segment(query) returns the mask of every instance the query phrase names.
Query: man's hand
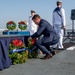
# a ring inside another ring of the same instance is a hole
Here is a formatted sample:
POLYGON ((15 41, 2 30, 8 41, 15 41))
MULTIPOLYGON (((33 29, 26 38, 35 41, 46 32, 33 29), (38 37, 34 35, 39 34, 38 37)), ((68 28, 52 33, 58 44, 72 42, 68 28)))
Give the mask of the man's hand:
POLYGON ((64 32, 64 36, 65 34, 66 27, 64 25, 62 28, 64 32))
POLYGON ((29 36, 28 41, 32 41, 32 38, 30 37, 29 36))
POLYGON ((64 30, 67 28, 64 26, 60 27, 64 30))

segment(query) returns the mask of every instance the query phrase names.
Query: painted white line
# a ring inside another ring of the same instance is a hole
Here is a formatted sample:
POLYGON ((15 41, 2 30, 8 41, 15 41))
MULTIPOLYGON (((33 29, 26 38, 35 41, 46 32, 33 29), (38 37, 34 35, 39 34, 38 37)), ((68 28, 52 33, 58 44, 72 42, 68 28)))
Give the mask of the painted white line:
POLYGON ((75 50, 75 46, 72 46, 66 49, 67 50, 75 50))

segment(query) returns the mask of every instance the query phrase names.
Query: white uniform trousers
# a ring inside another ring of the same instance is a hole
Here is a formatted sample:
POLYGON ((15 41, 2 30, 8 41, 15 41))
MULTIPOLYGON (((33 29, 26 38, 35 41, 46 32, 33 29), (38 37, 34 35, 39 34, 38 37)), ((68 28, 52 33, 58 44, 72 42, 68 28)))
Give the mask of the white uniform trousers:
POLYGON ((57 43, 58 44, 52 47, 56 48, 54 47, 58 46, 59 50, 61 48, 63 48, 63 28, 62 30, 61 25, 54 25, 54 29, 59 37, 59 42, 57 43))

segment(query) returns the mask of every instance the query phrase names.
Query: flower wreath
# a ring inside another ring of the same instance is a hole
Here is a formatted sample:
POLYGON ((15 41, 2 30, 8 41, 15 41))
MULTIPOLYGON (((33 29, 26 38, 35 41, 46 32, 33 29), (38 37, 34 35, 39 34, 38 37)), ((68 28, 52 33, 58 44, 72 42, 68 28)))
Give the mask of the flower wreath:
POLYGON ((24 21, 20 21, 18 24, 20 25, 18 25, 19 29, 24 30, 26 30, 27 26, 26 20, 24 23, 24 21))
POLYGON ((12 62, 12 64, 20 64, 26 62, 26 61, 28 58, 28 51, 25 46, 23 42, 22 41, 22 40, 17 39, 13 39, 10 44, 9 47, 9 51, 8 49, 9 53, 9 57, 11 58, 12 62))
POLYGON ((10 21, 6 23, 6 25, 7 29, 12 30, 16 29, 16 23, 14 21, 10 21))
POLYGON ((32 52, 32 49, 36 46, 34 46, 36 39, 33 39, 28 41, 29 42, 28 45, 28 58, 37 58, 38 56, 38 54, 37 49, 33 50, 32 52))

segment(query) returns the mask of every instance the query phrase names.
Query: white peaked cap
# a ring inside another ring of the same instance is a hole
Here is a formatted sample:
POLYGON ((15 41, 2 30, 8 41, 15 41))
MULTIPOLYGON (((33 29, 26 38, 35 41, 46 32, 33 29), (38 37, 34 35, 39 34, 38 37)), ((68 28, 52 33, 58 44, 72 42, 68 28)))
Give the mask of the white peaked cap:
POLYGON ((62 0, 58 0, 57 2, 61 2, 62 4, 62 0))

